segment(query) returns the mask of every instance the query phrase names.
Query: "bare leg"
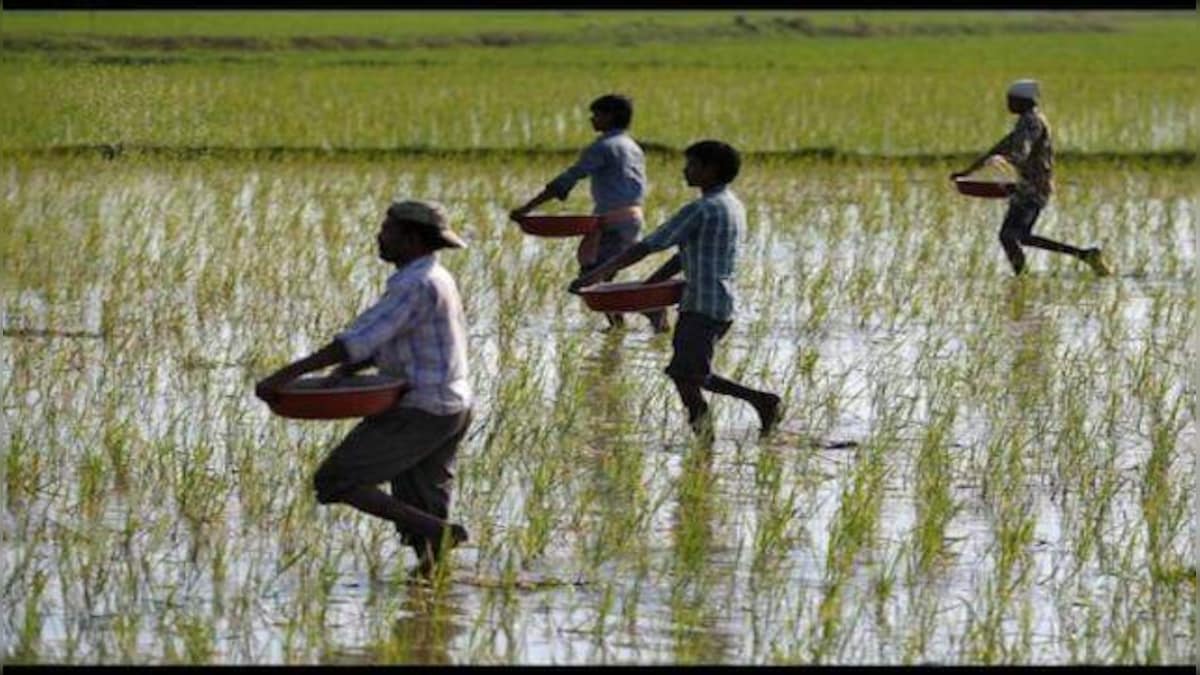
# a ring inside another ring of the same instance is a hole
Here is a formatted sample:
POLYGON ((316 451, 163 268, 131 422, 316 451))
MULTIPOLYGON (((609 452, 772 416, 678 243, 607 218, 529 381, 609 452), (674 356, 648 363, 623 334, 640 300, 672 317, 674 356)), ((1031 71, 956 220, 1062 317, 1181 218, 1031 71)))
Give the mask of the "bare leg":
POLYGON ((606 313, 605 316, 608 323, 608 328, 605 330, 615 330, 624 328, 625 324, 623 315, 619 313, 606 313))
POLYGON ((467 539, 466 530, 460 525, 446 521, 421 510, 401 502, 374 486, 360 485, 337 496, 334 501, 345 503, 363 512, 395 523, 399 529, 411 532, 428 540, 441 541, 444 534, 449 530, 450 540, 455 545, 467 539))
POLYGON ((1067 254, 1077 258, 1082 258, 1084 253, 1083 250, 1070 245, 1058 242, 1036 235, 1031 234, 1024 237, 1020 240, 1020 244, 1054 252, 1067 254))
POLYGON ((1021 249, 1018 237, 1014 234, 1006 231, 1001 231, 999 238, 1015 275, 1021 275, 1025 266, 1025 257, 1021 249))
POLYGON ((657 311, 646 312, 642 314, 650 321, 653 330, 656 334, 667 333, 670 329, 665 310, 655 310, 657 311))
POLYGON ((706 426, 711 431, 711 425, 708 419, 708 406, 702 394, 700 386, 697 382, 681 378, 671 377, 674 383, 681 399, 688 412, 689 423, 698 434, 702 434, 706 426))
POLYGON ((714 393, 731 396, 743 400, 752 405, 760 418, 761 428, 761 435, 768 435, 777 422, 779 405, 781 400, 778 396, 772 393, 749 388, 715 374, 710 374, 704 383, 703 388, 714 393))

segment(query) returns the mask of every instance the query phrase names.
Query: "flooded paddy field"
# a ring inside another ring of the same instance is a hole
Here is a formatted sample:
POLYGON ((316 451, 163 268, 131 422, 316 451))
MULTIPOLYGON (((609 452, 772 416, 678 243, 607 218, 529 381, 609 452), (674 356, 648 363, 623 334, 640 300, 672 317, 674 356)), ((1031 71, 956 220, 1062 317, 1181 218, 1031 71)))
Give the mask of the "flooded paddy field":
MULTIPOLYGON (((544 162, 414 157, 373 162, 104 159, 82 157, 7 159, 0 174, 0 416, 4 461, 1 647, 9 663, 1189 663, 1196 639, 1194 528, 1196 247, 1200 202, 1193 166, 1067 161, 1037 232, 1080 245, 1102 244, 1117 273, 1100 279, 1076 261, 1031 250, 1029 275, 1013 279, 996 238, 1004 204, 958 196, 947 183, 950 165, 876 162, 858 164, 749 158, 734 188, 748 207, 737 281, 739 317, 718 351, 717 370, 782 393, 786 407, 780 432, 760 442, 752 411, 725 399, 715 402, 716 442, 696 444, 663 368, 671 345, 636 319, 625 332, 601 334, 603 320, 563 290, 575 274, 572 244, 523 236, 504 214, 546 181, 544 162), (351 422, 301 422, 274 417, 251 393, 257 377, 319 346, 376 297, 389 271, 375 256, 375 228, 388 201, 400 195, 442 200, 470 249, 439 255, 458 280, 467 316, 476 419, 459 452, 454 512, 472 535, 432 585, 406 581, 413 559, 391 528, 344 507, 318 507, 309 484, 313 469, 351 422)), ((679 157, 651 155, 647 222, 655 226, 689 198, 679 157)), ((661 260, 655 256, 620 278, 649 273, 661 260)), ((580 188, 562 211, 588 207, 580 188)))

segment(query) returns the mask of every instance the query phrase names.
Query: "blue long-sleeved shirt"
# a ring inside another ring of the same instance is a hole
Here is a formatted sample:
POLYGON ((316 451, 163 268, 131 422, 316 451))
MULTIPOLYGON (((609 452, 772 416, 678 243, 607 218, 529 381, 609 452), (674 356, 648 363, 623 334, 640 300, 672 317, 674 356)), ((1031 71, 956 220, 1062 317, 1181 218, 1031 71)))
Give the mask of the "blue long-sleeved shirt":
POLYGON ((558 199, 565 199, 577 182, 586 176, 590 176, 591 195, 594 205, 593 213, 598 214, 635 205, 641 205, 645 194, 645 163, 643 151, 624 129, 615 129, 607 132, 583 150, 575 163, 552 180, 547 186, 558 199))

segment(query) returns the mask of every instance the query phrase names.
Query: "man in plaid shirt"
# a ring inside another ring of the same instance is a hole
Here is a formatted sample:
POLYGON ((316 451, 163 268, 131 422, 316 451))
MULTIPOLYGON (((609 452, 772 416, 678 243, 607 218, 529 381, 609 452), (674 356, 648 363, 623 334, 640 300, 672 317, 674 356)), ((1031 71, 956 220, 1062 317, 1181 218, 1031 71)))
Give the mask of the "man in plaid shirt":
POLYGON ((1053 150, 1049 124, 1038 108, 1039 88, 1035 80, 1018 80, 1010 86, 1007 97, 1008 111, 1019 116, 1013 130, 963 171, 951 174, 952 179, 966 176, 999 156, 1016 168, 1019 178, 999 235, 1000 241, 1015 274, 1020 275, 1026 266, 1022 245, 1070 255, 1088 264, 1099 276, 1112 274, 1099 248, 1082 249, 1033 234, 1032 229, 1040 213, 1045 207, 1052 192, 1053 150))
POLYGON ((368 514, 393 522, 405 542, 417 553, 419 565, 414 572, 428 577, 446 549, 467 540, 467 532, 460 524, 447 522, 456 453, 470 423, 472 390, 468 381, 465 322, 457 287, 451 274, 436 261, 435 252, 444 247, 464 248, 462 240, 446 226, 446 214, 439 204, 420 201, 402 201, 390 205, 377 238, 380 258, 397 266, 382 297, 321 350, 285 366, 256 384, 256 395, 270 402, 282 386, 303 374, 337 364, 336 374, 348 374, 371 365, 407 384, 408 389, 392 409, 362 420, 324 460, 313 477, 319 503, 344 503, 368 514), (391 496, 376 486, 390 481, 391 496))
POLYGON ((671 377, 688 412, 690 425, 699 434, 706 437, 712 432, 708 406, 700 390, 736 397, 751 404, 760 418, 762 435, 769 433, 777 422, 780 398, 772 393, 752 389, 713 373, 711 367, 715 344, 730 328, 734 311, 733 277, 738 248, 738 238, 746 225, 744 206, 728 186, 740 170, 740 156, 734 148, 720 141, 706 140, 691 145, 685 151, 684 177, 689 185, 700 189, 701 197, 686 205, 655 231, 626 251, 609 259, 571 283, 569 290, 575 292, 641 260, 652 252, 678 245, 679 251, 646 281, 663 281, 682 271, 687 281, 673 338, 674 355, 665 372, 671 377))

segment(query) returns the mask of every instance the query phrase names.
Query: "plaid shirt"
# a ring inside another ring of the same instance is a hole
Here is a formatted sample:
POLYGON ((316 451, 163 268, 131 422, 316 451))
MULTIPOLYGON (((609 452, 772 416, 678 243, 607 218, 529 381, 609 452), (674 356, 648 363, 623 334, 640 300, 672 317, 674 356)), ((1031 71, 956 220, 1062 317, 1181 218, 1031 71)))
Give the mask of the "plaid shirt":
POLYGON ((655 252, 673 245, 679 246, 683 273, 687 283, 679 311, 699 312, 719 321, 730 320, 734 312, 733 274, 737 255, 739 234, 745 229, 745 210, 742 203, 726 185, 720 185, 706 192, 698 199, 686 205, 655 231, 641 242, 655 252))
POLYGON ((590 176, 591 197, 594 203, 593 213, 598 214, 629 206, 640 205, 644 199, 646 181, 644 155, 640 146, 622 128, 608 131, 582 151, 577 162, 551 181, 547 186, 558 199, 565 199, 575 184, 585 176, 590 176))
POLYGON ((992 154, 1001 154, 1017 169, 1020 179, 1011 200, 1032 201, 1042 206, 1046 204, 1052 191, 1053 152, 1050 128, 1044 116, 1034 107, 1020 115, 1012 131, 995 146, 992 154))
POLYGON ((448 271, 431 254, 409 262, 390 276, 384 295, 366 310, 344 331, 336 336, 348 353, 352 364, 373 357, 380 372, 404 380, 411 388, 401 400, 400 406, 417 408, 434 415, 448 415, 458 413, 470 406, 472 394, 468 379, 465 321, 456 283, 448 271))

